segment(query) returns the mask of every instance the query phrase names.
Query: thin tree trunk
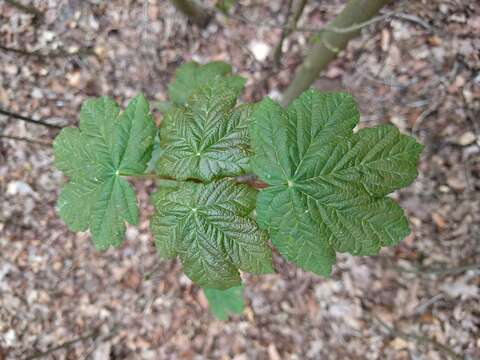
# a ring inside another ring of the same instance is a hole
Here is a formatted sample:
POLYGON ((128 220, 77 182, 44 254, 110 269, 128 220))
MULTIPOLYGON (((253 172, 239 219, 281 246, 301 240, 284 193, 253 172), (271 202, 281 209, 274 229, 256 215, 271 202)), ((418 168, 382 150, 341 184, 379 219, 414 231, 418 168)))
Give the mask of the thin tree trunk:
POLYGON ((207 10, 201 6, 194 0, 171 0, 172 4, 174 5, 176 9, 183 13, 188 19, 203 29, 208 24, 211 18, 211 14, 207 10))
POLYGON ((273 52, 273 57, 272 57, 275 69, 276 67, 277 69, 280 65, 282 50, 283 45, 284 41, 294 30, 300 17, 302 14, 307 1, 308 0, 299 0, 295 7, 292 15, 293 1, 294 0, 290 0, 288 4, 287 18, 286 27, 282 29, 281 37, 276 47, 273 52))
POLYGON ((358 35, 363 23, 370 24, 369 20, 377 14, 381 8, 392 0, 350 0, 338 16, 326 26, 325 30, 318 34, 312 47, 303 62, 296 71, 292 82, 283 95, 281 102, 282 106, 286 106, 304 91, 309 88, 318 76, 321 71, 326 68, 329 63, 336 58, 339 52, 345 48, 349 40, 358 35))

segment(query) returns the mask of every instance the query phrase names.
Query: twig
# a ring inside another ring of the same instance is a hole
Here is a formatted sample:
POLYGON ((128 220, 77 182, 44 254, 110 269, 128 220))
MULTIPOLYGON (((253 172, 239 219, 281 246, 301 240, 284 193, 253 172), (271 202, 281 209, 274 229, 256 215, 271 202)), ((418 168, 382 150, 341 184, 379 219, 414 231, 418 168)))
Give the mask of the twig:
POLYGON ((413 23, 417 24, 424 28, 430 32, 434 31, 433 30, 431 26, 426 22, 422 19, 414 15, 409 14, 405 13, 393 13, 392 16, 399 19, 409 21, 413 23))
POLYGON ((410 333, 406 333, 388 325, 381 319, 373 313, 371 313, 372 318, 377 321, 380 325, 386 329, 390 335, 401 338, 405 340, 413 340, 420 344, 429 344, 438 350, 442 352, 450 358, 457 360, 464 360, 464 358, 445 345, 439 342, 434 339, 421 335, 414 334, 410 333))
POLYGON ((161 269, 162 265, 161 263, 158 263, 152 270, 144 274, 144 280, 146 281, 150 280, 155 273, 161 269))
POLYGON ((5 110, 1 108, 0 109, 0 115, 4 115, 8 117, 13 118, 37 125, 40 125, 52 128, 60 129, 64 128, 61 126, 47 123, 41 120, 35 120, 31 118, 5 110))
POLYGON ((97 326, 94 330, 87 334, 79 337, 75 339, 67 341, 63 343, 56 346, 50 348, 43 352, 36 352, 33 354, 25 358, 25 360, 31 360, 40 358, 45 357, 56 351, 68 348, 77 343, 85 341, 98 336, 100 332, 100 327, 102 326, 97 326))
POLYGON ((43 17, 43 12, 32 6, 30 6, 24 5, 19 2, 15 0, 5 0, 6 2, 7 3, 16 8, 24 12, 32 15, 36 18, 39 19, 43 17))
POLYGON ((241 15, 230 14, 226 14, 217 9, 212 8, 211 10, 217 12, 225 17, 240 21, 248 25, 259 27, 265 27, 270 28, 304 32, 310 33, 325 32, 339 33, 342 34, 348 33, 355 32, 367 26, 387 19, 393 17, 396 12, 389 12, 379 16, 371 18, 367 21, 356 24, 346 27, 342 27, 326 26, 318 28, 312 27, 299 27, 295 25, 286 25, 262 22, 261 20, 247 18, 241 15))
POLYGON ((340 28, 340 27, 325 26, 324 28, 317 30, 320 32, 330 32, 342 34, 345 34, 358 31, 365 27, 373 24, 387 19, 391 17, 396 13, 394 12, 389 12, 382 15, 371 18, 371 19, 351 26, 345 27, 340 28))
POLYGON ((416 80, 412 80, 408 82, 410 83, 405 84, 400 82, 393 78, 385 79, 378 76, 378 71, 377 74, 373 74, 369 71, 368 70, 360 75, 376 83, 382 84, 393 88, 406 89, 410 86, 414 85, 416 82, 416 80))
POLYGON ((22 49, 13 48, 2 45, 0 45, 0 49, 6 52, 10 52, 29 57, 36 57, 40 59, 45 59, 66 58, 75 56, 90 55, 97 56, 93 50, 89 48, 82 48, 76 51, 72 52, 68 52, 64 50, 53 51, 48 53, 43 53, 38 50, 33 51, 29 51, 22 49))
POLYGON ((424 120, 433 114, 437 112, 438 109, 442 103, 444 97, 442 96, 437 100, 430 104, 430 106, 425 110, 421 113, 415 121, 412 127, 412 132, 413 134, 417 134, 421 124, 422 124, 424 120))
POLYGON ((96 339, 94 343, 87 351, 83 353, 80 359, 83 360, 87 359, 92 352, 98 347, 101 342, 104 342, 109 340, 113 337, 114 337, 117 332, 118 328, 118 324, 114 324, 112 330, 108 333, 102 336, 100 336, 96 339))
POLYGON ((53 145, 49 142, 37 140, 21 137, 14 136, 2 134, 0 134, 0 138, 4 138, 12 140, 28 142, 29 143, 36 144, 44 146, 49 146, 53 145))
POLYGON ((474 263, 476 264, 471 264, 455 267, 450 268, 430 267, 416 267, 411 269, 407 269, 399 266, 394 266, 394 269, 399 272, 409 273, 422 274, 435 274, 439 275, 452 274, 458 273, 470 270, 480 269, 480 263, 474 263))

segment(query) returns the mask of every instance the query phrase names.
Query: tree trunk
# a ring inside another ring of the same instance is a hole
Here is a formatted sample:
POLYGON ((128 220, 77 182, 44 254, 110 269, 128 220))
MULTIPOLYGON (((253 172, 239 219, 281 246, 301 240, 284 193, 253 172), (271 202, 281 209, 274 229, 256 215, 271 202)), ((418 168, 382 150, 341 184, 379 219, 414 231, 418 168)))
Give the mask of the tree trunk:
POLYGON ((360 31, 362 23, 366 22, 378 13, 382 7, 392 0, 350 0, 338 16, 332 21, 318 34, 312 47, 303 62, 296 71, 292 82, 283 95, 281 102, 282 106, 286 106, 304 91, 309 88, 318 76, 321 71, 326 68, 329 63, 336 58, 339 52, 345 48, 349 40, 358 35, 360 31))
POLYGON ((274 48, 272 59, 274 68, 279 68, 281 59, 283 43, 286 38, 293 32, 296 26, 298 21, 302 14, 307 1, 308 0, 299 0, 293 7, 293 0, 290 0, 288 4, 286 27, 282 29, 281 37, 275 49, 274 48))
POLYGON ((176 9, 183 13, 188 19, 200 27, 203 28, 207 26, 211 18, 211 14, 204 8, 199 5, 195 0, 171 0, 172 4, 174 5, 176 9))

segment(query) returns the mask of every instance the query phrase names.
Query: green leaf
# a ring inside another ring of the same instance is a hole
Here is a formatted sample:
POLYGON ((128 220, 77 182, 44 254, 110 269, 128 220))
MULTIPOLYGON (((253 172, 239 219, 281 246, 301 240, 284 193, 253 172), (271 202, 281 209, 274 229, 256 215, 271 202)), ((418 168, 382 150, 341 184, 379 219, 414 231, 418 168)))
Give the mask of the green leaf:
POLYGON ((119 175, 137 175, 143 173, 151 156, 156 129, 145 98, 140 95, 131 100, 124 112, 119 115, 119 108, 113 100, 105 97, 89 100, 83 104, 80 114, 80 127, 63 129, 53 143, 56 167, 71 179, 62 189, 57 205, 59 214, 72 231, 84 231, 90 229, 95 247, 100 250, 121 244, 125 230, 125 221, 135 225, 138 220, 138 211, 135 193, 129 184, 119 175))
POLYGON ((292 103, 286 111, 270 99, 265 99, 254 109, 250 131, 254 153, 252 163, 253 171, 270 186, 260 192, 257 198, 257 221, 261 227, 270 231, 273 243, 282 255, 302 268, 323 275, 329 275, 335 260, 335 251, 348 252, 355 255, 376 255, 382 246, 395 245, 409 234, 408 222, 401 208, 391 199, 385 196, 396 189, 409 185, 417 176, 416 165, 423 147, 412 138, 401 134, 393 126, 380 126, 361 130, 354 134, 352 130, 358 122, 359 114, 353 98, 346 93, 322 93, 310 89, 292 103))
POLYGON ((168 112, 173 106, 172 102, 168 101, 156 101, 158 102, 154 103, 154 107, 162 114, 168 112))
POLYGON ((230 288, 226 290, 220 290, 207 288, 203 289, 205 295, 209 303, 209 307, 210 311, 214 317, 218 319, 223 321, 228 320, 229 315, 233 315, 237 314, 240 315, 243 313, 244 307, 243 290, 244 286, 242 285, 230 288))
POLYGON ((149 162, 148 161, 146 172, 149 173, 154 173, 155 171, 158 160, 163 152, 163 150, 160 145, 160 140, 158 134, 157 134, 154 139, 153 147, 151 156, 149 162))
POLYGON ((215 8, 227 15, 237 2, 237 0, 217 0, 215 4, 215 8))
POLYGON ((243 88, 245 83, 245 79, 239 76, 231 76, 232 70, 230 65, 220 61, 210 62, 204 65, 201 65, 193 61, 182 64, 176 71, 174 80, 168 86, 168 95, 173 104, 178 106, 182 106, 186 104, 188 99, 193 93, 195 90, 209 82, 214 82, 220 79, 227 78, 229 87, 238 95, 243 88))
POLYGON ((239 270, 259 274, 272 272, 271 253, 267 243, 268 235, 260 229, 250 215, 255 206, 256 190, 242 184, 226 179, 205 184, 189 182, 183 183, 170 182, 161 184, 159 190, 151 197, 156 210, 151 222, 151 227, 159 254, 164 258, 180 257, 186 275, 202 287, 224 289, 241 284, 239 270))
POLYGON ((175 108, 166 114, 161 124, 161 146, 164 150, 157 164, 157 173, 162 176, 173 177, 179 180, 194 179, 209 181, 215 178, 240 175, 248 171, 251 152, 249 147, 248 122, 252 109, 251 105, 242 105, 234 108, 237 95, 229 85, 229 80, 219 80, 200 87, 191 97, 185 107, 175 108))

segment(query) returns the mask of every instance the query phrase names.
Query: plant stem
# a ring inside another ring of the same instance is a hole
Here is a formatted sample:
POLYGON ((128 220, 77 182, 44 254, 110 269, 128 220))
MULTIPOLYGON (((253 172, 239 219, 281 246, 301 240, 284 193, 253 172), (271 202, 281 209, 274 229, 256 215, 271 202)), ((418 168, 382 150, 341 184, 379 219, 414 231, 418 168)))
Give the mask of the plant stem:
POLYGON ((295 73, 293 81, 282 96, 281 105, 286 106, 312 84, 318 76, 321 71, 326 68, 329 63, 336 58, 339 52, 345 48, 349 40, 357 36, 361 28, 372 23, 375 19, 372 19, 380 10, 384 6, 392 0, 350 0, 338 16, 326 26, 326 28, 318 34, 318 38, 304 60, 295 73))
MULTIPOLYGON (((131 178, 146 179, 152 179, 161 181, 165 181, 165 183, 178 182, 187 182, 202 183, 201 180, 194 179, 178 180, 173 177, 163 176, 157 175, 153 173, 143 174, 134 174, 118 173, 118 175, 131 178)), ((238 183, 247 185, 257 189, 261 189, 269 186, 263 182, 259 180, 257 176, 253 174, 244 174, 246 175, 241 175, 231 178, 238 183)))
POLYGON ((156 180, 175 180, 174 178, 170 177, 165 177, 157 175, 153 173, 143 174, 133 174, 119 173, 120 176, 122 176, 134 178, 155 179, 156 180))
POLYGON ((191 21, 201 28, 203 28, 207 26, 211 18, 211 14, 208 11, 193 0, 171 0, 171 1, 175 8, 181 12, 191 21))

